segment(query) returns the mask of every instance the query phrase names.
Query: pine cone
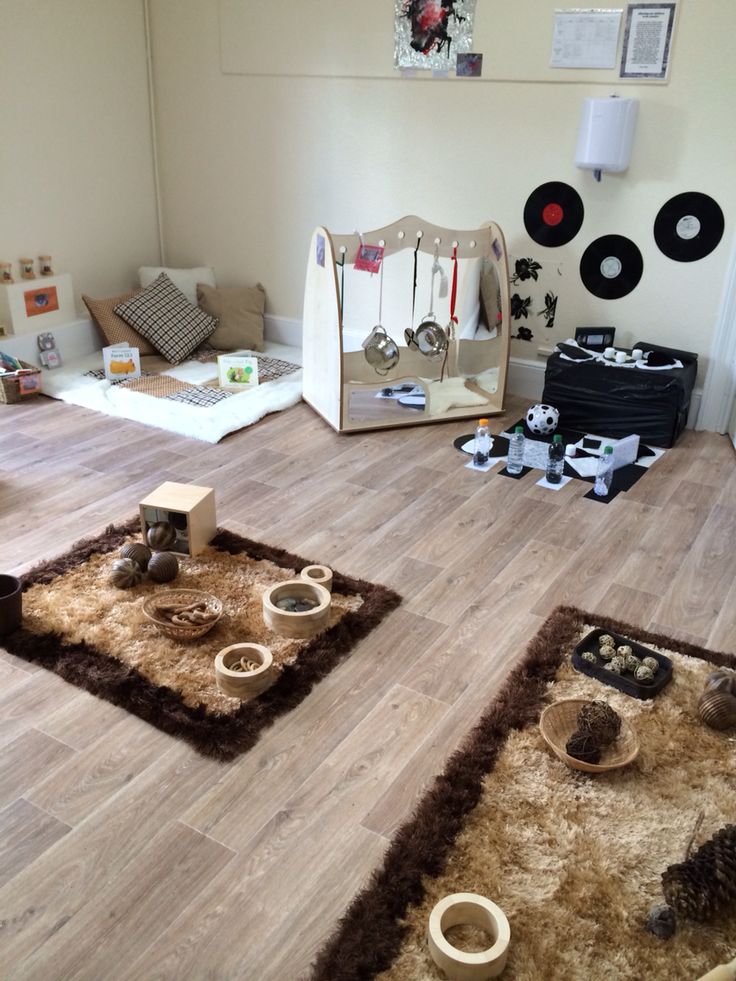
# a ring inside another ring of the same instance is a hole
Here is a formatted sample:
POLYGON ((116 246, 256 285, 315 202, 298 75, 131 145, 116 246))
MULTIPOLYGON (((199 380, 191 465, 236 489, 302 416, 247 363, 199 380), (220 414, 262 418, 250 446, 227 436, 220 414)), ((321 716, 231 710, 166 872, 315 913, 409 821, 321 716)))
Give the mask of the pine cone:
POLYGON ((683 862, 669 866, 662 875, 663 892, 666 900, 678 916, 700 922, 709 921, 723 908, 736 899, 736 825, 728 825, 721 829, 689 858, 683 862))
POLYGON ((618 737, 621 726, 621 720, 619 716, 605 701, 593 701, 586 704, 580 709, 577 719, 578 732, 589 734, 601 749, 609 745, 618 737))

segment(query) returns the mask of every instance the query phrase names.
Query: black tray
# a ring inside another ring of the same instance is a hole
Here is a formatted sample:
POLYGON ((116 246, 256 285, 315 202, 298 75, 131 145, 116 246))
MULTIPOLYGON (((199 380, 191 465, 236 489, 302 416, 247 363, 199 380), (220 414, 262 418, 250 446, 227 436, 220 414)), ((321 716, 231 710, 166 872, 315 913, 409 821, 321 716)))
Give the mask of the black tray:
POLYGON ((673 673, 672 661, 664 655, 642 645, 631 639, 610 630, 596 628, 587 634, 574 650, 572 656, 573 668, 636 698, 643 699, 653 699, 670 681, 673 673), (608 634, 614 638, 615 646, 627 645, 631 647, 632 653, 641 659, 652 656, 660 665, 652 683, 641 683, 630 674, 618 675, 606 669, 602 665, 592 664, 582 659, 582 653, 587 650, 592 650, 597 654, 599 647, 598 638, 604 634, 608 634))

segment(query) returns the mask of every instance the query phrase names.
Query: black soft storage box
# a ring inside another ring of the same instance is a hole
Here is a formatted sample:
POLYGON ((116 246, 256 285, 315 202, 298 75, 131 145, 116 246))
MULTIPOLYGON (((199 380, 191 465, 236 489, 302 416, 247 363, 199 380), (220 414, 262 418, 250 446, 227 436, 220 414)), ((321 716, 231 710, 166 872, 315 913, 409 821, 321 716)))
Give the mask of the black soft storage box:
POLYGON ((636 433, 644 443, 661 447, 671 447, 686 425, 692 392, 697 372, 697 354, 661 347, 639 341, 634 347, 679 359, 683 364, 683 368, 664 368, 657 370, 608 366, 599 362, 572 362, 555 353, 549 357, 546 368, 543 402, 559 409, 561 427, 618 439, 636 433))

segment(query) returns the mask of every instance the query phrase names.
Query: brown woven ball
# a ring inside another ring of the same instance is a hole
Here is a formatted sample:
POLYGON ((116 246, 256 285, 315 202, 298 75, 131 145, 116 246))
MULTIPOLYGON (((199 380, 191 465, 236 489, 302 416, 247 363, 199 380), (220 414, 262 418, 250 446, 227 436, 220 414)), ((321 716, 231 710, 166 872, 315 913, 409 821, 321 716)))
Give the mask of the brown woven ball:
POLYGON ((110 572, 110 580, 117 588, 126 589, 138 585, 142 579, 142 571, 138 563, 129 558, 120 558, 115 560, 112 564, 110 572))
POLYGON ((157 552, 150 560, 148 566, 148 575, 154 581, 160 583, 169 582, 175 579, 178 574, 179 566, 177 558, 174 554, 167 552, 157 552))
POLYGON ((599 746, 589 734, 576 731, 568 738, 565 749, 568 755, 587 763, 598 764, 601 757, 601 751, 599 746))
POLYGON ((139 565, 141 570, 145 571, 152 554, 151 549, 146 545, 141 542, 133 542, 125 545, 120 549, 120 557, 131 559, 139 565))
POLYGON ((618 714, 605 702, 596 700, 585 704, 579 711, 577 719, 578 732, 589 735, 600 748, 607 746, 617 738, 621 728, 621 720, 618 714))
POLYGON ((164 551, 170 548, 176 542, 176 530, 170 522, 161 521, 163 522, 157 522, 150 526, 147 532, 147 537, 148 545, 155 551, 164 551))

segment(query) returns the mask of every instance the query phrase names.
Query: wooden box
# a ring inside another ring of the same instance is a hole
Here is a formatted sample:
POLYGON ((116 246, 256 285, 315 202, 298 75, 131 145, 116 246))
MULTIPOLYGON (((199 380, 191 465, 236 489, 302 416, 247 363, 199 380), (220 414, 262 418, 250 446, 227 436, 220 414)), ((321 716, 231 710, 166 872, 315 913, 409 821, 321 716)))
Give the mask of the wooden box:
POLYGON ((165 482, 143 500, 139 504, 143 539, 146 542, 148 529, 158 522, 169 522, 176 530, 176 541, 167 551, 193 555, 200 553, 208 544, 216 533, 215 493, 213 489, 200 486, 170 482, 165 482))
POLYGON ((43 332, 54 327, 74 321, 76 317, 71 277, 68 273, 54 276, 38 278, 33 280, 21 280, 11 284, 0 284, 0 320, 5 324, 7 333, 23 334, 35 331, 43 332))

